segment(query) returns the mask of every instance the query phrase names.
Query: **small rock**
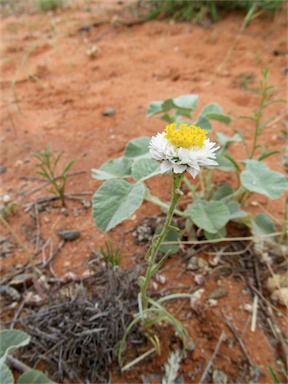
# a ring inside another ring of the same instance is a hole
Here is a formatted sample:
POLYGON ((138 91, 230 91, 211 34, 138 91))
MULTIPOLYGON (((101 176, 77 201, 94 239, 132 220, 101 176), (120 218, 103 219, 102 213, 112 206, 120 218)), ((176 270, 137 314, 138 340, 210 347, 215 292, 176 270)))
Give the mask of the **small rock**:
POLYGON ((112 116, 116 113, 115 112, 114 108, 108 108, 106 109, 102 112, 103 116, 112 116))
POLYGON ((8 297, 15 302, 19 301, 21 299, 21 295, 19 293, 15 288, 5 285, 1 285, 0 288, 0 295, 2 295, 8 297))
POLYGON ((5 194, 2 198, 2 200, 4 204, 8 204, 11 200, 11 197, 7 194, 5 194))
POLYGON ((76 281, 78 277, 77 276, 76 274, 70 271, 71 272, 66 272, 62 278, 63 282, 66 283, 74 281, 76 281))
POLYGON ((82 278, 85 278, 89 277, 93 275, 93 272, 90 270, 85 270, 82 274, 82 278))
POLYGON ((227 376, 223 371, 219 370, 214 370, 212 375, 213 383, 214 384, 227 384, 228 380, 227 376))
POLYGON ((153 280, 151 284, 153 289, 154 290, 156 290, 154 291, 158 290, 158 284, 154 281, 153 280))
POLYGON ((77 230, 59 230, 57 233, 59 237, 63 239, 64 240, 69 241, 73 241, 79 238, 80 236, 80 232, 77 230))
POLYGON ((5 166, 1 165, 0 166, 0 174, 2 174, 6 172, 7 170, 7 168, 5 166))
POLYGON ((212 291, 208 297, 208 299, 218 299, 223 297, 227 295, 228 293, 228 291, 224 288, 221 287, 217 288, 213 291, 212 291))
POLYGON ((166 279, 164 275, 156 274, 155 276, 155 280, 159 283, 163 285, 164 284, 166 283, 166 279))
POLYGON ((99 47, 95 46, 89 46, 86 50, 86 54, 91 58, 95 58, 101 51, 99 47))
POLYGON ((288 288, 284 287, 276 290, 272 293, 271 298, 274 301, 284 306, 288 307, 288 288))
POLYGON ((251 313, 252 313, 253 309, 253 308, 252 304, 248 303, 244 303, 243 306, 243 308, 246 312, 251 313))
POLYGON ((72 213, 72 214, 74 217, 78 217, 80 214, 79 209, 77 208, 73 208, 72 213))
POLYGON ((69 215, 68 212, 67 208, 63 207, 61 209, 61 214, 64 216, 68 216, 69 215))
POLYGON ((198 261, 198 257, 194 256, 190 258, 187 265, 186 269, 188 270, 197 271, 199 268, 198 261))
POLYGON ((91 201, 87 200, 88 199, 84 199, 80 201, 82 202, 81 203, 84 207, 85 208, 87 209, 91 207, 92 204, 91 201))
POLYGON ((288 287, 288 273, 287 273, 283 275, 279 274, 275 274, 267 280, 267 287, 270 292, 272 292, 277 289, 282 288, 288 287))
POLYGON ((25 286, 23 285, 29 286, 33 283, 33 279, 34 277, 33 273, 24 273, 16 276, 9 282, 9 286, 16 287, 25 286))
POLYGON ((211 299, 207 300, 207 302, 210 307, 216 307, 218 303, 219 302, 215 299, 211 299))
POLYGON ((32 305, 39 305, 43 302, 43 298, 38 294, 34 294, 33 292, 25 292, 24 296, 25 302, 26 303, 32 305))
POLYGON ((204 284, 205 280, 205 276, 202 274, 196 274, 194 278, 195 283, 199 285, 200 285, 204 284))
POLYGON ((194 292, 190 300, 190 305, 191 309, 196 310, 199 304, 199 302, 202 296, 205 291, 205 289, 201 288, 194 292))
POLYGON ((199 259, 198 257, 198 265, 200 269, 207 270, 209 269, 209 266, 207 261, 200 257, 199 259))

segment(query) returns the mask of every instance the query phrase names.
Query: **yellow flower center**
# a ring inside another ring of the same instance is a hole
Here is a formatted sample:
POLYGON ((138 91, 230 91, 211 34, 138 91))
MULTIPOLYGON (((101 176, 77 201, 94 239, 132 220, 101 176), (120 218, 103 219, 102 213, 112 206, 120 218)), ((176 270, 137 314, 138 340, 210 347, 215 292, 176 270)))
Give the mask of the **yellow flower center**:
POLYGON ((188 148, 195 147, 200 147, 200 148, 204 146, 204 141, 206 140, 208 132, 201 128, 194 125, 182 124, 178 125, 177 123, 173 123, 166 126, 165 130, 166 134, 165 136, 170 142, 172 144, 178 147, 188 148))

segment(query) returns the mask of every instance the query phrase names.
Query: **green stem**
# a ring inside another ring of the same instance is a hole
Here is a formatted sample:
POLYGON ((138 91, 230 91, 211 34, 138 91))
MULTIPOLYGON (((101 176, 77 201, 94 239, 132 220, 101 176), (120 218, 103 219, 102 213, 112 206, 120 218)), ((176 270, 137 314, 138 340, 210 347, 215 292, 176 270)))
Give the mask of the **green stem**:
MULTIPOLYGON (((162 208, 166 211, 169 211, 169 204, 165 203, 158 198, 158 197, 151 195, 148 189, 146 191, 145 200, 146 200, 162 208)), ((187 215, 183 212, 177 209, 176 208, 173 212, 179 216, 188 218, 187 217, 187 215)))
POLYGON ((201 190, 201 198, 204 199, 205 199, 205 183, 202 170, 200 170, 199 174, 198 174, 200 182, 201 190))
POLYGON ((155 272, 154 266, 156 257, 161 244, 167 235, 169 231, 175 209, 178 201, 181 196, 181 193, 179 189, 183 179, 184 173, 178 174, 173 173, 174 180, 173 187, 171 203, 169 209, 163 229, 159 235, 154 236, 152 243, 147 252, 145 258, 148 262, 146 273, 144 277, 142 277, 141 284, 141 291, 140 291, 143 310, 146 310, 148 306, 148 302, 147 291, 149 284, 155 272))

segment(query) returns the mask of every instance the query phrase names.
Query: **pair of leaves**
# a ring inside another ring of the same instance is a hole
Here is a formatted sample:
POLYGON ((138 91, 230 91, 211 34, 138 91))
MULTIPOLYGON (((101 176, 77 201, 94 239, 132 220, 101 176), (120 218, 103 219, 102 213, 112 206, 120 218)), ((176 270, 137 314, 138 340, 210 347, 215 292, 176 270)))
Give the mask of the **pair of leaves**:
POLYGON ((247 216, 247 213, 240 210, 240 204, 236 202, 230 202, 228 205, 223 202, 219 200, 209 200, 211 201, 198 200, 190 205, 188 208, 188 216, 190 220, 200 228, 204 230, 206 238, 209 239, 224 237, 226 234, 225 225, 231 220, 237 220, 247 216))
POLYGON ((230 219, 230 212, 228 207, 223 203, 219 201, 215 201, 211 200, 210 201, 198 200, 190 205, 188 208, 188 213, 190 220, 200 228, 212 234, 216 234, 227 224, 230 219))
POLYGON ((93 216, 96 226, 103 231, 108 231, 130 217, 141 205, 144 199, 146 188, 143 181, 149 178, 160 174, 160 164, 149 157, 149 151, 148 147, 150 140, 147 136, 130 141, 125 148, 124 157, 109 161, 97 169, 92 169, 92 176, 99 180, 107 180, 97 191, 93 197, 93 216), (134 184, 122 179, 132 178, 137 182, 134 184))
MULTIPOLYGON (((179 116, 184 116, 192 119, 192 112, 197 108, 198 104, 198 95, 193 94, 189 94, 174 98, 170 98, 163 101, 155 101, 150 104, 147 110, 146 114, 147 118, 155 115, 162 114, 161 119, 162 119, 170 123, 177 121, 179 116), (171 115, 169 113, 172 109, 176 112, 171 115)), ((212 103, 205 106, 202 110, 198 118, 194 124, 200 127, 209 131, 213 128, 209 120, 215 120, 221 122, 225 124, 230 124, 231 120, 230 116, 223 114, 220 106, 216 103, 212 103)))
POLYGON ((268 166, 263 163, 259 161, 253 160, 245 160, 246 169, 241 173, 240 178, 241 182, 248 191, 262 194, 268 197, 269 199, 274 200, 280 197, 284 191, 288 190, 288 182, 286 177, 282 174, 278 172, 270 170, 268 166))
POLYGON ((146 116, 149 117, 156 115, 160 113, 163 113, 162 119, 167 121, 172 122, 169 118, 168 111, 172 109, 175 109, 177 115, 182 116, 191 117, 191 113, 197 108, 198 102, 198 95, 191 94, 189 95, 185 95, 175 98, 170 98, 163 101, 155 101, 150 104, 147 110, 146 116))
MULTIPOLYGON (((26 333, 22 331, 12 329, 14 330, 1 330, 0 333, 0 383, 5 384, 14 384, 14 380, 13 375, 11 371, 5 363, 8 354, 21 347, 28 345, 30 341, 30 336, 26 333)), ((50 382, 49 378, 42 372, 32 369, 21 375, 18 379, 17 384, 49 384, 50 382)))
POLYGON ((148 145, 151 139, 148 137, 140 137, 129 142, 125 149, 124 156, 107 162, 98 169, 92 169, 92 177, 98 180, 123 179, 130 178, 130 177, 138 181, 143 181, 149 178, 160 174, 160 166, 158 162, 150 158, 148 145))

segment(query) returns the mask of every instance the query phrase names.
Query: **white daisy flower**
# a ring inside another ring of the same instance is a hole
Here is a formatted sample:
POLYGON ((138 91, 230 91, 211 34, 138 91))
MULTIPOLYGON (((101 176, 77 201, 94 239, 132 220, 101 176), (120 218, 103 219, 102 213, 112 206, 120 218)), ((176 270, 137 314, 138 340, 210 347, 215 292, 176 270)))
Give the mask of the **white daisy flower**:
POLYGON ((151 157, 156 160, 161 161, 161 174, 171 170, 175 173, 182 173, 186 171, 191 174, 194 179, 197 176, 200 170, 200 166, 204 166, 219 165, 215 160, 216 156, 215 152, 220 148, 215 142, 211 142, 207 136, 208 132, 194 125, 171 123, 173 124, 167 125, 163 133, 159 133, 151 139, 149 146, 151 157))

